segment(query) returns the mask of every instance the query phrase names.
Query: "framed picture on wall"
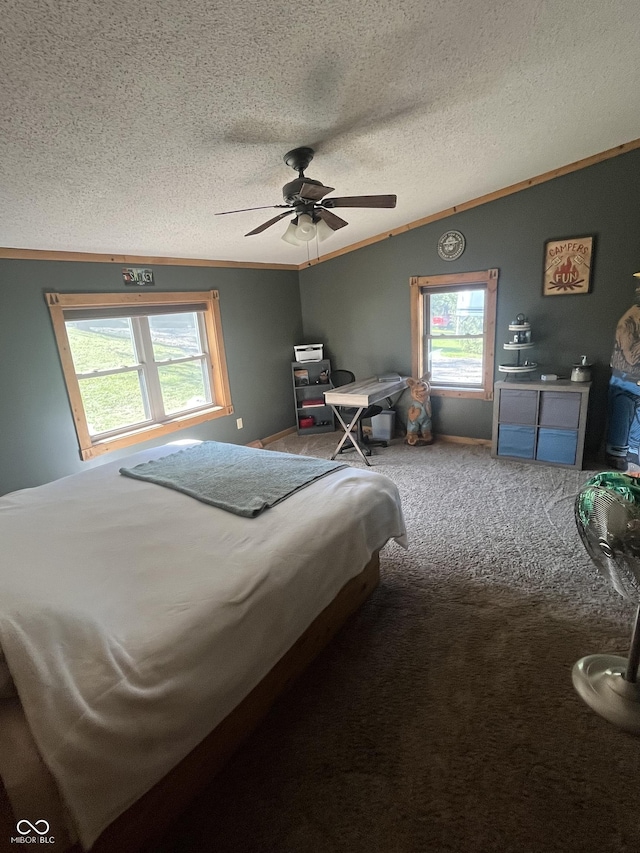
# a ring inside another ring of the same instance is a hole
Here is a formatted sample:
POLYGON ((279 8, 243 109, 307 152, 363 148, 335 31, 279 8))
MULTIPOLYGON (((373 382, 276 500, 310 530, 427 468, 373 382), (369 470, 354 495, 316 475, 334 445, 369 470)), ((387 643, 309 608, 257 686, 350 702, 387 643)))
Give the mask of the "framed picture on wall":
POLYGON ((578 238, 570 238, 562 240, 550 240, 545 243, 543 287, 543 296, 549 296, 573 294, 584 294, 590 292, 593 245, 593 236, 578 238))

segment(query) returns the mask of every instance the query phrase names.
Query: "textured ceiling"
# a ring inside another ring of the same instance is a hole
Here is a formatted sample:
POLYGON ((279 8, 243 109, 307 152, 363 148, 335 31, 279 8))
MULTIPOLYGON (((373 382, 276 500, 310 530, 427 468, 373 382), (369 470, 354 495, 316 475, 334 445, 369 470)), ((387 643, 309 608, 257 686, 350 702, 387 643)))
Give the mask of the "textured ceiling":
POLYGON ((281 185, 297 176, 281 159, 293 147, 310 144, 317 152, 305 174, 337 189, 332 195, 397 193, 395 210, 341 209, 349 224, 319 246, 326 254, 458 204, 640 137, 640 10, 638 0, 367 0, 318 0, 305 6, 281 0, 153 0, 2 0, 0 70, 0 247, 298 264, 307 260, 307 248, 295 248, 280 240, 288 219, 251 238, 243 235, 279 212, 269 209, 215 217, 217 211, 282 203, 281 185))

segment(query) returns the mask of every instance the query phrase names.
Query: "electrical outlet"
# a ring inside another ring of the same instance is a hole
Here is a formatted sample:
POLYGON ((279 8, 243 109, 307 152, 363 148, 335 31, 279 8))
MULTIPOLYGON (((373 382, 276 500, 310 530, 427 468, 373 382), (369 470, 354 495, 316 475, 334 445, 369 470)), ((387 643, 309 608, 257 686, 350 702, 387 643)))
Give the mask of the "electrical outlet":
POLYGON ((238 430, 243 428, 243 419, 241 418, 237 418, 237 422, 236 420, 238 430))

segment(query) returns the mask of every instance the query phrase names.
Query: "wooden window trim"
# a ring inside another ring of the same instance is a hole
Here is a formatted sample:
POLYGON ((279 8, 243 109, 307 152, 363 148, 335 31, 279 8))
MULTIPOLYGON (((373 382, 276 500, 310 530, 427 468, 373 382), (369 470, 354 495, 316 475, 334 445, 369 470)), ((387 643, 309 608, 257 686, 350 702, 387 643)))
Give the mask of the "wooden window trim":
POLYGON ((436 396, 489 400, 493 399, 494 364, 495 358, 495 334, 497 299, 498 268, 493 268, 488 270, 428 276, 415 276, 410 279, 411 325, 412 355, 412 375, 417 378, 421 375, 424 362, 424 313, 422 309, 422 292, 430 287, 437 288, 449 287, 453 289, 471 284, 478 284, 486 287, 487 294, 486 303, 486 330, 485 335, 486 349, 483 376, 483 389, 449 388, 431 388, 431 395, 436 396))
POLYGON ((45 293, 45 299, 49 308, 79 445, 81 458, 86 461, 111 451, 128 447, 141 442, 154 439, 197 424, 233 413, 220 314, 218 291, 205 291, 162 293, 63 293, 51 292, 45 293), (190 414, 177 415, 160 424, 146 425, 119 435, 93 441, 89 431, 66 328, 64 316, 64 309, 166 305, 169 312, 172 305, 190 304, 206 305, 204 315, 211 366, 210 382, 216 404, 207 409, 190 414))

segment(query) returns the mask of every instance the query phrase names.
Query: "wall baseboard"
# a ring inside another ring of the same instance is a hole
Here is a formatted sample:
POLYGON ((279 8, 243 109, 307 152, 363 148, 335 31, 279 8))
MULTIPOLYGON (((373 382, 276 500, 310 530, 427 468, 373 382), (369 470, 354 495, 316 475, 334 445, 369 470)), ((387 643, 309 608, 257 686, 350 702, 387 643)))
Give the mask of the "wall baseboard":
MULTIPOLYGON (((455 443, 471 445, 477 445, 491 447, 492 441, 489 439, 485 439, 461 436, 437 434, 435 436, 436 441, 441 441, 451 443, 455 443)), ((296 428, 295 426, 261 439, 261 444, 266 445, 272 443, 286 436, 296 433, 296 428)))
POLYGON ((274 442, 289 435, 296 433, 296 427, 294 426, 289 428, 267 437, 265 437, 261 440, 263 445, 266 445, 274 442))
POLYGON ((457 443, 471 445, 477 445, 491 447, 492 441, 489 439, 485 439, 469 437, 449 435, 435 434, 436 441, 441 441, 451 443, 457 443))

